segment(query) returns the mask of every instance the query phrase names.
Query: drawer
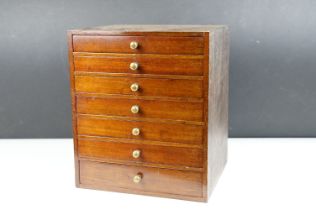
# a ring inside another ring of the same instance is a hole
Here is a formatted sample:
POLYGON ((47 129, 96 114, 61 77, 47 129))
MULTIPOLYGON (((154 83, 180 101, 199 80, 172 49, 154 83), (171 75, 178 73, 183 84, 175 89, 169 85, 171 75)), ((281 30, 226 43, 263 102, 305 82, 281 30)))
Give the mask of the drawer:
POLYGON ((173 165, 191 167, 202 168, 203 164, 202 163, 203 151, 199 148, 179 147, 171 146, 151 145, 147 144, 125 143, 121 143, 113 141, 101 141, 96 138, 82 137, 78 139, 78 149, 80 157, 93 158, 102 159, 106 161, 115 161, 127 163, 131 162, 173 165), (139 157, 135 157, 133 156, 135 152, 139 152, 139 157))
POLYGON ((154 96, 177 97, 195 97, 200 98, 203 96, 202 91, 202 80, 176 79, 165 79, 143 78, 116 77, 88 76, 81 76, 77 75, 75 78, 75 90, 78 92, 94 93, 113 94, 131 95, 148 96, 154 96), (132 84, 137 84, 138 90, 134 92, 130 89, 132 84))
POLYGON ((77 112, 85 114, 105 115, 116 116, 130 117, 145 118, 152 118, 169 119, 191 121, 203 121, 203 103, 201 102, 172 101, 160 100, 129 99, 125 98, 116 98, 96 97, 92 97, 82 96, 78 95, 76 99, 77 103, 77 112), (139 107, 139 112, 135 114, 131 112, 131 107, 136 105, 139 107))
POLYGON ((170 194, 191 196, 202 197, 202 173, 196 172, 165 169, 148 167, 140 167, 123 165, 103 163, 82 160, 80 163, 80 183, 86 187, 95 188, 108 189, 117 188, 135 190, 156 193, 165 193, 170 194), (141 177, 141 180, 136 178, 141 177))
POLYGON ((183 37, 161 36, 96 36, 74 35, 73 38, 73 48, 74 52, 85 52, 108 53, 129 53, 164 54, 203 54, 204 48, 204 41, 203 37, 183 37), (131 49, 131 42, 137 42, 137 46, 135 49, 131 49))
POLYGON ((106 118, 94 116, 84 115, 77 115, 77 129, 78 135, 98 136, 119 138, 130 139, 135 139, 144 140, 167 142, 173 142, 187 144, 202 144, 203 134, 203 126, 199 125, 191 125, 176 123, 169 123, 149 122, 141 121, 123 120, 112 118, 106 118), (139 129, 139 135, 133 135, 133 131, 134 127, 139 129))
POLYGON ((103 56, 96 54, 75 54, 74 61, 75 71, 92 72, 120 73, 147 74, 172 75, 194 75, 198 76, 203 75, 203 56, 191 56, 169 55, 139 55, 119 54, 115 54, 103 56), (134 64, 134 66, 136 62, 135 70, 132 70, 130 66, 134 64))

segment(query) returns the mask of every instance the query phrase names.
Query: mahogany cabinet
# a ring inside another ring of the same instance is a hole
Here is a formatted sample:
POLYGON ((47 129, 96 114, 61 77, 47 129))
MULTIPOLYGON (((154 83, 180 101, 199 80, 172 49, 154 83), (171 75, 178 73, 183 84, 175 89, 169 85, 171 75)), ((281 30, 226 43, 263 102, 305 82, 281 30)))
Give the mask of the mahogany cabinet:
POLYGON ((228 106, 228 78, 229 40, 227 27, 219 25, 188 26, 156 25, 116 25, 73 30, 68 31, 68 37, 72 107, 76 186, 82 188, 97 189, 199 201, 207 201, 222 172, 227 160, 228 106))

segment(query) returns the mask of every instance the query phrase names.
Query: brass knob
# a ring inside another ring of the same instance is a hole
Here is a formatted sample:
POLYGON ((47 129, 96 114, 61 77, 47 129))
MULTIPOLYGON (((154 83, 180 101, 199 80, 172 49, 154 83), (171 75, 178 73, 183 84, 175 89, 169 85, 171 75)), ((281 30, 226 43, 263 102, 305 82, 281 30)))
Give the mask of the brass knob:
POLYGON ((140 129, 138 128, 133 128, 132 131, 132 135, 137 136, 140 134, 140 129))
POLYGON ((139 106, 137 105, 133 105, 131 108, 131 112, 135 114, 139 112, 139 106))
POLYGON ((140 183, 142 179, 142 175, 143 174, 139 173, 133 177, 133 182, 136 183, 140 183))
POLYGON ((139 90, 139 86, 138 83, 133 83, 130 87, 131 91, 135 92, 139 90))
POLYGON ((134 71, 138 69, 139 65, 137 62, 133 62, 131 63, 130 64, 130 69, 134 71))
POLYGON ((130 42, 130 48, 133 49, 137 49, 138 47, 138 42, 134 41, 130 42))
POLYGON ((141 154, 141 151, 139 150, 134 150, 132 153, 133 158, 139 158, 141 154))

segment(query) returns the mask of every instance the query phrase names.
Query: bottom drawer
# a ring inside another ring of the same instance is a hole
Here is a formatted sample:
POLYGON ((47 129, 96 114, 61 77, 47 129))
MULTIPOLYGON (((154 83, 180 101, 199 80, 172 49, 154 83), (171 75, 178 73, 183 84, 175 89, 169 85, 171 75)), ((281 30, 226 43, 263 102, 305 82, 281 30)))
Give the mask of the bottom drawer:
POLYGON ((148 167, 143 167, 112 164, 81 160, 80 163, 80 184, 85 187, 99 189, 111 189, 116 188, 124 190, 138 191, 142 192, 157 193, 198 197, 202 197, 202 173, 198 172, 186 171, 148 167))

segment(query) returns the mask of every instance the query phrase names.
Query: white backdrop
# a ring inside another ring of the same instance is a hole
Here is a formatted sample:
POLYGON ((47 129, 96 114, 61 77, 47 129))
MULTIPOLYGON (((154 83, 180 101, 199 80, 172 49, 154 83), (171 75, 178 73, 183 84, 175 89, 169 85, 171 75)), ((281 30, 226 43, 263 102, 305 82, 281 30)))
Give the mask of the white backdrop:
POLYGON ((229 141, 229 157, 227 166, 208 204, 161 198, 74 188, 74 180, 73 147, 71 139, 58 140, 54 139, 42 141, 40 139, 27 141, 21 140, 0 140, 0 210, 53 210, 60 209, 93 210, 115 210, 151 210, 155 209, 164 210, 207 210, 283 210, 316 210, 316 139, 234 139, 229 141))

